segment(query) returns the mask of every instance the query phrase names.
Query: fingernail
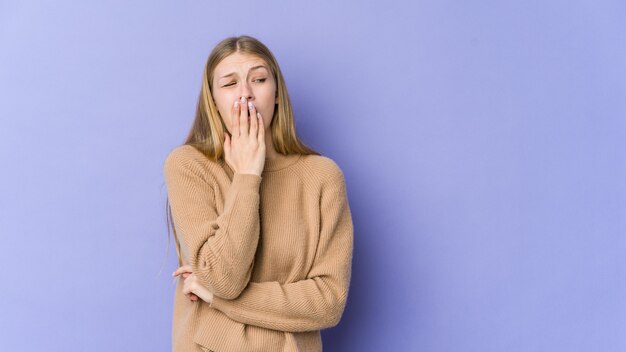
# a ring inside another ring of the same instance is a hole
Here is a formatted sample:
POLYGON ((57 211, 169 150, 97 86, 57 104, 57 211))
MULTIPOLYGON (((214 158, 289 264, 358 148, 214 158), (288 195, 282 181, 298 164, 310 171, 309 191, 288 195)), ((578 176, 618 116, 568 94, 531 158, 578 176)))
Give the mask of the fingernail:
POLYGON ((242 96, 241 98, 241 102, 244 103, 246 102, 246 98, 242 96))
POLYGON ((248 106, 251 111, 254 107, 252 103, 253 102, 248 101, 248 106))
POLYGON ((235 101, 234 103, 234 107, 237 108, 238 107, 239 101, 235 101))

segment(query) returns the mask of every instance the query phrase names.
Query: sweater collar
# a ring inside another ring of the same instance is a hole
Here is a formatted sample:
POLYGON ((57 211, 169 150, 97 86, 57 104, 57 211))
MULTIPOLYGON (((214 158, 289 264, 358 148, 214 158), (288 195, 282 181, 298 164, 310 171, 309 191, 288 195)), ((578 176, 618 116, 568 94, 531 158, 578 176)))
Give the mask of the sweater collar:
POLYGON ((286 155, 278 154, 274 159, 265 158, 264 171, 277 171, 285 168, 297 162, 301 155, 299 154, 292 154, 286 155))

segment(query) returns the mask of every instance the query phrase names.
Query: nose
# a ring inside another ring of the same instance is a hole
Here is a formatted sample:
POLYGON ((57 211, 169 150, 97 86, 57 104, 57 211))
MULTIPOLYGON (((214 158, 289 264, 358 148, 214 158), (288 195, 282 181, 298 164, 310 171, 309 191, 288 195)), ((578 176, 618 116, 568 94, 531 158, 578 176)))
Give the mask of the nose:
POLYGON ((246 82, 240 86, 242 87, 242 88, 239 95, 241 96, 239 97, 245 97, 247 101, 248 100, 253 100, 254 97, 253 94, 252 90, 248 82, 246 82))

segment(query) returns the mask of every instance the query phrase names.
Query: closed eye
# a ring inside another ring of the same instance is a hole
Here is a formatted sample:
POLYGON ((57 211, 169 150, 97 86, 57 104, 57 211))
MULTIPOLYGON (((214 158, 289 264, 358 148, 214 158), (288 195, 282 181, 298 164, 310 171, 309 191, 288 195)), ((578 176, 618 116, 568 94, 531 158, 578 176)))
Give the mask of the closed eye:
MULTIPOLYGON (((265 82, 267 78, 263 78, 254 80, 256 83, 257 81, 261 83, 265 82)), ((222 87, 226 87, 231 86, 235 84, 235 82, 231 82, 227 84, 222 87)))

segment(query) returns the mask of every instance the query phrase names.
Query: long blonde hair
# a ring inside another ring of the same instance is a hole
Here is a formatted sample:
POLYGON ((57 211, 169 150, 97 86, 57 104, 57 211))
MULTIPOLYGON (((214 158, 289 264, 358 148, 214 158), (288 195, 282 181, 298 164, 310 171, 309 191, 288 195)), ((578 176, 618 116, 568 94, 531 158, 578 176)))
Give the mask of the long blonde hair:
MULTIPOLYGON (((197 105, 196 116, 184 145, 191 145, 213 161, 224 160, 224 134, 227 129, 221 118, 212 96, 212 82, 215 68, 223 59, 232 54, 237 53, 252 55, 264 60, 269 66, 275 82, 278 101, 276 104, 270 126, 273 148, 279 153, 285 155, 293 154, 312 155, 320 155, 321 154, 306 145, 298 138, 295 128, 292 108, 284 79, 276 59, 270 50, 256 38, 246 35, 225 38, 215 46, 209 55, 203 72, 200 92, 197 105)), ((168 231, 168 249, 169 245, 170 226, 174 234, 179 266, 182 266, 180 243, 175 230, 174 222, 168 197, 166 203, 166 216, 168 231)))

